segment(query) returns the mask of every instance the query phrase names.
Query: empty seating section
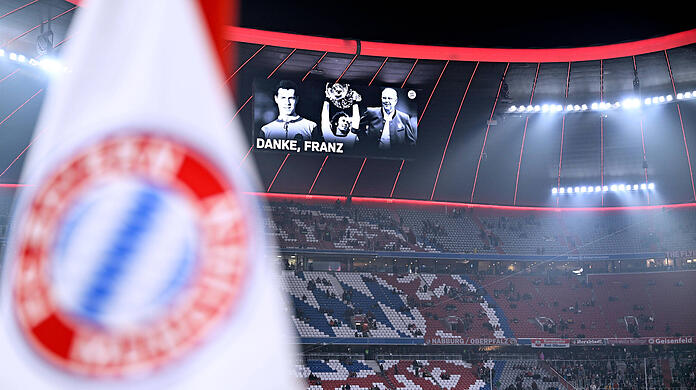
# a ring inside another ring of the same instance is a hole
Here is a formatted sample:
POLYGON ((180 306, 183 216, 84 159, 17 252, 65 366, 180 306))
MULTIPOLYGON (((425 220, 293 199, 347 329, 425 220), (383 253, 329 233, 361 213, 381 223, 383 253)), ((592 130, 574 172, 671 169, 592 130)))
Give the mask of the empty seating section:
POLYGON ((644 337, 680 334, 685 335, 696 334, 696 313, 692 310, 686 310, 696 293, 696 271, 691 271, 618 274, 591 274, 586 277, 505 276, 501 277, 487 276, 481 277, 487 292, 493 295, 509 322, 514 334, 518 337, 564 336, 569 337, 644 337), (625 318, 629 316, 635 317, 638 324, 637 329, 630 329, 625 318))
POLYGON ((559 383, 559 379, 556 376, 542 361, 536 360, 527 360, 522 359, 518 360, 509 360, 504 362, 504 364, 496 364, 496 368, 495 372, 497 377, 494 381, 499 382, 498 388, 505 390, 510 388, 515 389, 520 388, 529 389, 533 388, 533 383, 536 383, 536 387, 540 390, 546 390, 565 389, 566 387, 559 383), (517 386, 521 383, 521 387, 517 386))
POLYGON ((438 251, 434 248, 420 244, 413 239, 407 239, 404 230, 395 223, 394 219, 382 210, 363 209, 359 208, 349 209, 337 207, 317 205, 312 206, 295 203, 272 203, 267 206, 267 215, 272 215, 273 221, 266 221, 267 231, 281 247, 295 248, 348 250, 352 249, 369 250, 384 250, 408 252, 425 251, 438 251))
POLYGON ((606 213, 600 216, 596 214, 585 214, 563 217, 563 230, 570 247, 579 253, 588 254, 625 253, 652 252, 660 249, 656 240, 657 236, 653 234, 655 228, 654 223, 654 212, 648 211, 640 214, 624 214, 606 213))
POLYGON ((345 385, 350 385, 352 389, 372 389, 376 387, 380 389, 389 389, 384 378, 380 376, 362 360, 358 360, 350 362, 341 362, 337 360, 318 360, 308 359, 305 364, 298 365, 296 371, 297 377, 305 379, 308 385, 308 389, 343 389, 345 385))
POLYGON ((408 209, 398 210, 399 218, 403 225, 415 233, 415 235, 419 241, 428 243, 442 252, 459 252, 463 253, 484 252, 484 243, 478 235, 480 230, 471 219, 461 214, 448 214, 426 210, 408 209))
POLYGON ((298 378, 303 379, 310 390, 378 389, 419 390, 444 389, 491 390, 491 379, 496 389, 509 390, 523 389, 562 390, 599 388, 635 389, 644 387, 646 383, 650 389, 676 388, 691 389, 695 383, 692 374, 694 366, 693 356, 688 353, 670 359, 608 358, 588 360, 540 360, 521 357, 507 360, 490 360, 473 363, 458 359, 452 360, 419 359, 413 360, 363 360, 337 359, 323 360, 309 356, 303 364, 298 364, 295 371, 298 378))
POLYGON ((324 272, 300 272, 284 271, 282 286, 290 296, 294 306, 293 320, 300 337, 304 338, 325 337, 370 337, 374 338, 411 339, 454 337, 512 337, 512 331, 501 328, 501 314, 464 275, 413 274, 401 276, 383 273, 324 272))
POLYGON ((653 253, 662 251, 693 250, 696 246, 696 210, 689 209, 647 210, 628 212, 607 212, 603 213, 573 212, 554 213, 540 212, 534 214, 518 212, 498 215, 488 210, 469 210, 401 208, 389 210, 352 205, 305 204, 293 202, 271 202, 267 206, 268 215, 273 217, 265 222, 267 231, 282 248, 418 252, 475 253, 497 253, 531 255, 653 253))
POLYGON ((584 304, 593 301, 591 289, 579 287, 580 283, 574 279, 570 280, 547 280, 540 276, 515 276, 499 277, 483 276, 481 282, 485 287, 488 293, 494 296, 498 305, 505 314, 515 334, 519 337, 536 337, 566 334, 565 325, 574 338, 579 331, 582 324, 588 329, 582 329, 588 337, 596 336, 592 331, 602 332, 607 329, 597 319, 600 308, 597 304, 593 307, 584 304), (550 319, 557 327, 545 330, 542 325, 546 322, 542 319, 550 319), (581 304, 581 314, 570 310, 581 304))
MULTIPOLYGON (((658 361, 654 359, 601 359, 598 360, 566 361, 562 360, 549 362, 550 366, 574 387, 580 389, 584 389, 594 387, 600 389, 609 388, 632 389, 644 388, 657 389, 667 388, 662 376, 670 370, 664 370, 658 365, 658 361)), ((671 388, 679 388, 673 385, 671 388)), ((692 387, 680 387, 691 389, 692 387)))
POLYGON ((655 240, 659 241, 661 247, 668 251, 687 250, 693 250, 696 246, 696 210, 690 208, 677 212, 673 211, 669 213, 659 213, 655 212, 651 221, 655 226, 654 230, 655 240))
POLYGON ((562 233, 558 228, 560 221, 558 216, 538 216, 534 215, 529 217, 501 217, 483 216, 479 218, 487 234, 492 234, 498 241, 498 245, 507 253, 531 255, 538 254, 546 254, 561 254, 570 251, 568 247, 562 233))
POLYGON ((352 337, 407 338, 412 336, 406 324, 407 320, 414 323, 419 315, 408 310, 403 297, 396 292, 379 285, 371 274, 314 272, 285 272, 283 285, 296 303, 294 317, 300 337, 352 337), (356 323, 366 325, 356 327, 356 323), (322 332, 318 335, 314 330, 322 332))
MULTIPOLYGON (((468 253, 502 253, 514 255, 615 254, 687 251, 696 249, 696 208, 679 208, 630 211, 596 212, 570 211, 558 213, 544 212, 500 211, 480 209, 433 207, 427 209, 405 206, 397 208, 372 208, 356 205, 286 202, 271 202, 266 205, 265 229, 275 243, 282 248, 327 250, 468 253)), ((9 217, 10 195, 0 193, 0 237, 6 234, 9 217)))
POLYGON ((309 358, 305 364, 298 365, 296 372, 298 377, 307 380, 308 389, 317 390, 321 389, 342 390, 349 386, 350 390, 375 388, 382 389, 426 390, 483 390, 485 382, 477 377, 477 367, 469 363, 459 360, 378 360, 374 369, 364 360, 345 361, 333 360, 313 360, 309 358))
POLYGON ((385 360, 380 362, 386 374, 397 389, 463 389, 478 390, 482 389, 485 382, 477 378, 477 373, 475 367, 468 363, 460 360, 449 361, 419 360, 414 361, 408 360, 385 360))
POLYGON ((283 271, 282 286, 289 294, 294 305, 294 322, 300 337, 365 337, 385 339, 481 338, 540 337, 595 337, 599 338, 686 335, 696 334, 696 312, 688 310, 696 293, 696 271, 619 274, 591 274, 583 277, 526 275, 498 276, 451 275, 443 274, 406 274, 335 272, 301 272, 283 271))
POLYGON ((696 335, 696 313, 693 309, 693 300, 696 295, 696 271, 676 272, 604 275, 590 275, 589 279, 595 291, 598 302, 606 302, 604 313, 608 323, 622 330, 626 330, 626 323, 621 321, 623 316, 635 316, 638 322, 636 333, 642 336, 658 336, 679 334, 684 335, 696 335))

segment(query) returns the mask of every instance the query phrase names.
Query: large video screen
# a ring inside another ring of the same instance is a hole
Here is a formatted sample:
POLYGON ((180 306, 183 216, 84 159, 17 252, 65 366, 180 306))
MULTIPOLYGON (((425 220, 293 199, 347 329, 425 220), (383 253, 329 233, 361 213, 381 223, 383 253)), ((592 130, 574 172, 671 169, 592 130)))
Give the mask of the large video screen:
POLYGON ((418 143, 418 119, 422 105, 422 95, 418 89, 357 85, 339 82, 301 82, 297 80, 275 80, 255 79, 254 83, 253 134, 254 149, 258 151, 281 151, 287 153, 321 153, 325 154, 387 158, 413 159, 418 143))

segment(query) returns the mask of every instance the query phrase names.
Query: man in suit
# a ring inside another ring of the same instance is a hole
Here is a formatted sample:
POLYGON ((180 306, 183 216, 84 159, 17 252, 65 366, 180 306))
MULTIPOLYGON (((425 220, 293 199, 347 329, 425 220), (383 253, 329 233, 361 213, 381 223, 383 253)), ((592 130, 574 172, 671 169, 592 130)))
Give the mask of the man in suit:
POLYGON ((356 131, 358 138, 357 147, 368 153, 378 153, 397 154, 402 153, 415 146, 417 137, 416 125, 411 122, 409 115, 396 109, 398 98, 396 90, 392 88, 385 88, 381 95, 381 107, 369 107, 361 118, 359 127, 356 131))

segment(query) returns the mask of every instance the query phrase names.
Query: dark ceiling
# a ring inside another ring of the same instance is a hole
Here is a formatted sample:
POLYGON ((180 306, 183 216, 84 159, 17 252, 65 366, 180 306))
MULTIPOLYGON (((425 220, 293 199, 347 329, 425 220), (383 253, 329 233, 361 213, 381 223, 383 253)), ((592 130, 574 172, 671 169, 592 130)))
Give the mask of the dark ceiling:
MULTIPOLYGON (((696 89, 696 50, 694 45, 632 56, 600 60, 556 63, 518 63, 424 60, 370 56, 333 53, 239 42, 228 49, 236 58, 228 70, 235 88, 239 118, 250 135, 254 102, 252 84, 254 78, 291 78, 325 82, 340 79, 356 84, 378 84, 422 89, 430 100, 419 127, 419 155, 412 161, 259 153, 253 154, 265 190, 272 192, 367 196, 515 205, 615 206, 689 202, 694 200, 693 174, 696 158, 687 159, 687 150, 696 151, 696 102, 675 103, 637 113, 618 111, 606 114, 591 112, 564 115, 507 115, 504 111, 510 104, 577 103, 619 99, 633 94, 634 69, 639 77, 642 97, 696 89), (654 181, 660 190, 652 196, 606 196, 551 198, 551 187, 654 181), (499 91, 505 85, 509 99, 501 99, 499 91)), ((606 10, 549 10, 507 9, 500 3, 482 8, 428 2, 428 7, 389 3, 346 2, 330 7, 304 1, 279 3, 243 1, 239 21, 240 26, 321 36, 401 43, 437 44, 463 47, 534 48, 582 47, 639 40, 684 31, 694 27, 686 12, 606 10)), ((0 126, 0 173, 0 182, 10 183, 18 181, 23 152, 32 139, 31 133, 40 107, 45 80, 30 71, 11 76, 15 70, 11 65, 0 63, 0 121, 21 105, 22 109, 0 126)), ((66 30, 75 11, 71 3, 61 0, 42 0, 17 10, 31 0, 4 0, 0 6, 0 47, 34 56, 39 21, 51 19, 58 51, 70 42, 66 30)))
MULTIPOLYGON (((552 48, 594 46, 646 39, 688 30, 696 27, 691 14, 672 7, 644 7, 621 5, 549 6, 544 4, 514 5, 499 2, 459 3, 448 1, 429 1, 425 3, 411 3, 403 1, 329 1, 319 2, 308 0, 284 1, 266 1, 244 0, 238 2, 239 9, 236 19, 240 26, 258 29, 338 38, 355 39, 383 42, 470 47, 507 48, 552 48)), ((26 27, 33 27, 40 21, 56 17, 80 1, 52 0, 3 0, 0 5, 0 37, 14 37, 13 33, 26 31, 26 27), (5 17, 1 16, 28 4, 24 8, 5 17)), ((72 17, 72 11, 52 21, 57 38, 61 38, 72 17)))
POLYGON ((328 37, 384 42, 473 47, 506 48, 549 48, 594 46, 646 39, 683 31, 696 27, 692 16, 687 12, 681 12, 672 7, 640 7, 636 5, 586 4, 563 4, 525 3, 516 6, 511 2, 475 2, 430 1, 424 2, 390 1, 328 1, 320 2, 308 0, 286 1, 249 1, 240 1, 239 25, 244 27, 328 37))

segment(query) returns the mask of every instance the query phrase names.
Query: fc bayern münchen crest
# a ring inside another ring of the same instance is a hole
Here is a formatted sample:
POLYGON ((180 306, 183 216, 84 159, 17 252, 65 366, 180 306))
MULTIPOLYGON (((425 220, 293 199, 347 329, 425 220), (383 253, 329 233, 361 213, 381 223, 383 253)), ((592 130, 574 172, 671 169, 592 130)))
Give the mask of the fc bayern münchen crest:
POLYGON ((241 193, 214 164, 186 145, 169 138, 148 134, 111 137, 79 151, 53 171, 37 188, 18 223, 10 285, 17 327, 30 348, 61 371, 85 377, 120 378, 144 375, 188 356, 200 345, 231 315, 240 297, 248 267, 250 229, 240 199, 241 193))

